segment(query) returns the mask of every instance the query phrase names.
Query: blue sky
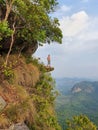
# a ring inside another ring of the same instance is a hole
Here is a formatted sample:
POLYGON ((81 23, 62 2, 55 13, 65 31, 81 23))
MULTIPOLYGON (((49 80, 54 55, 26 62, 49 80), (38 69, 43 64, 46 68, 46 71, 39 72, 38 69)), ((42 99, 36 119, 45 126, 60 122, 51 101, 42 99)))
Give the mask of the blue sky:
POLYGON ((60 27, 63 33, 63 41, 61 45, 57 43, 52 43, 49 45, 47 45, 47 44, 42 47, 39 47, 35 54, 34 55, 41 58, 41 61, 47 64, 47 55, 50 54, 51 56, 51 65, 54 66, 55 70, 52 73, 53 77, 79 77, 92 78, 97 80, 98 78, 98 31, 98 0, 58 0, 59 4, 56 11, 53 15, 53 16, 58 18, 60 22, 60 27))

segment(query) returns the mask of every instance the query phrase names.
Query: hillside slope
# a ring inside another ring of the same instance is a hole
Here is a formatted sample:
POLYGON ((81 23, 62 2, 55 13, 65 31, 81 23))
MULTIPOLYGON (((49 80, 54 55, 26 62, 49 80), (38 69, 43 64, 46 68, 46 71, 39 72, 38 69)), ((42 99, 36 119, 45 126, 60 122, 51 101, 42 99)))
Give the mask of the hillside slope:
POLYGON ((57 122, 55 114, 53 104, 54 106, 55 92, 51 90, 55 89, 54 88, 54 82, 49 73, 47 73, 45 69, 43 64, 39 63, 37 59, 33 59, 30 57, 23 57, 25 56, 18 57, 18 55, 13 54, 15 55, 10 55, 9 59, 8 66, 5 66, 4 62, 6 57, 2 56, 0 58, 0 129, 15 130, 60 130, 60 128, 57 122))
POLYGON ((98 125, 98 82, 82 81, 83 82, 76 83, 72 88, 69 93, 68 93, 64 95, 64 93, 61 93, 61 94, 57 99, 56 105, 57 103, 56 109, 58 116, 59 121, 62 126, 63 130, 64 129, 66 128, 65 121, 67 119, 73 118, 72 117, 77 115, 84 114, 88 116, 91 120, 92 121, 97 125, 98 125))

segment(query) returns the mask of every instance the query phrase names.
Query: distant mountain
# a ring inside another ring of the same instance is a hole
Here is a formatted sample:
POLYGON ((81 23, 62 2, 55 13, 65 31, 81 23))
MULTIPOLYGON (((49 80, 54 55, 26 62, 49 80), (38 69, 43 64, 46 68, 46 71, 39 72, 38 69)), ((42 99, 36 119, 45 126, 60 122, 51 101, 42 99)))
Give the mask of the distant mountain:
POLYGON ((66 92, 66 87, 65 87, 64 86, 65 86, 67 85, 63 84, 65 85, 63 86, 63 93, 61 90, 60 93, 61 93, 60 96, 58 96, 56 103, 56 109, 58 117, 59 122, 62 126, 63 130, 65 130, 66 129, 65 120, 69 118, 70 118, 75 115, 83 114, 87 115, 98 127, 98 82, 96 81, 97 82, 87 81, 79 81, 81 82, 76 82, 73 86, 72 88, 70 85, 70 91, 67 92, 69 93, 64 94, 64 92, 66 92), (64 91, 64 87, 65 89, 64 91))
POLYGON ((72 93, 84 92, 88 93, 92 93, 98 91, 98 82, 94 82, 82 81, 82 82, 75 84, 71 90, 72 93))
POLYGON ((56 80, 56 89, 60 91, 58 92, 60 92, 65 95, 65 94, 69 92, 72 87, 77 83, 81 82, 82 81, 87 81, 85 80, 89 81, 93 81, 91 79, 81 78, 70 78, 67 77, 63 78, 58 78, 54 79, 56 80))

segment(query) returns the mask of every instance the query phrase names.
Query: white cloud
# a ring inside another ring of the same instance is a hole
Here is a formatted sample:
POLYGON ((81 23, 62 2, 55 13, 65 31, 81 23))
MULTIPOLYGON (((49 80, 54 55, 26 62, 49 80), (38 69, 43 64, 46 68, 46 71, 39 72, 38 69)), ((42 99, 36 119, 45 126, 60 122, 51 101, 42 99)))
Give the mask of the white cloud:
POLYGON ((98 48, 98 26, 97 28, 98 24, 98 18, 91 18, 90 15, 89 17, 85 11, 81 11, 77 13, 76 13, 71 16, 63 17, 60 21, 61 27, 63 34, 63 42, 64 46, 62 47, 63 51, 65 47, 65 51, 66 49, 68 54, 69 53, 83 51, 92 50, 96 48, 98 48))
POLYGON ((87 14, 83 11, 76 13, 71 16, 72 17, 66 16, 68 17, 62 17, 64 18, 60 21, 62 32, 63 30, 63 35, 66 36, 70 36, 68 37, 74 36, 81 32, 83 29, 87 27, 87 23, 89 22, 87 22, 89 18, 87 14))
POLYGON ((73 53, 77 54, 75 53, 79 54, 80 52, 93 51, 97 49, 98 51, 98 18, 94 18, 94 17, 92 18, 89 16, 88 15, 85 11, 82 11, 75 13, 71 16, 67 16, 63 17, 60 21, 61 27, 63 34, 63 43, 62 45, 54 44, 50 46, 51 45, 47 46, 49 45, 42 47, 42 52, 40 53, 46 53, 44 54, 48 55, 49 50, 51 54, 55 53, 55 55, 59 55, 63 56, 64 54, 68 54, 68 55, 73 53))
POLYGON ((52 64, 54 67, 53 76, 61 77, 66 76, 66 77, 70 76, 89 77, 98 77, 98 62, 97 58, 98 52, 98 17, 92 17, 88 15, 85 11, 82 11, 75 13, 70 16, 66 16, 64 15, 62 19, 60 19, 61 28, 63 33, 63 44, 59 45, 60 44, 51 44, 50 46, 46 45, 47 46, 42 47, 42 49, 39 48, 38 52, 39 56, 42 56, 42 58, 45 64, 47 63, 46 56, 47 58, 48 53, 51 54, 51 59, 52 64))
POLYGON ((66 5, 63 5, 62 7, 61 5, 60 12, 66 12, 71 10, 71 7, 66 5))

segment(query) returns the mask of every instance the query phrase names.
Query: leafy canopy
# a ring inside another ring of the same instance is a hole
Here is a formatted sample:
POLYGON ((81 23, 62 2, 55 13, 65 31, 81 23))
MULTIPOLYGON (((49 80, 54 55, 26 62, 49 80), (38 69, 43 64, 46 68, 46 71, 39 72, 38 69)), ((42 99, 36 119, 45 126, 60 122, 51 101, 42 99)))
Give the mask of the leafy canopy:
POLYGON ((6 28, 7 32, 4 37, 2 31, 3 25, 1 26, 0 35, 0 39, 4 38, 9 37, 9 33, 11 36, 11 31, 13 22, 15 22, 16 31, 15 33, 15 37, 16 39, 20 39, 24 42, 25 41, 32 44, 35 41, 37 41, 37 43, 41 43, 42 44, 47 42, 49 43, 55 41, 59 43, 63 42, 62 41, 62 33, 59 27, 59 22, 57 18, 52 18, 50 15, 51 12, 54 12, 55 8, 58 3, 57 0, 5 0, 0 0, 0 6, 3 7, 3 12, 1 8, 2 15, 0 17, 2 23, 5 19, 7 21, 6 24, 7 22, 6 28))
POLYGON ((81 116, 74 116, 72 119, 67 121, 68 128, 66 129, 69 130, 97 130, 97 127, 93 124, 94 123, 90 121, 88 117, 84 115, 79 115, 81 116))

